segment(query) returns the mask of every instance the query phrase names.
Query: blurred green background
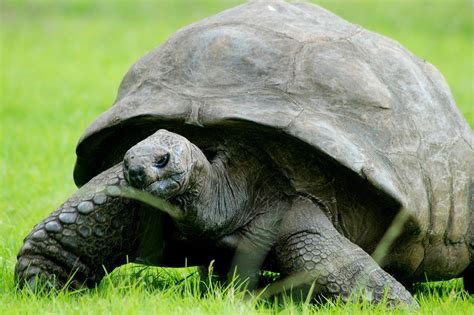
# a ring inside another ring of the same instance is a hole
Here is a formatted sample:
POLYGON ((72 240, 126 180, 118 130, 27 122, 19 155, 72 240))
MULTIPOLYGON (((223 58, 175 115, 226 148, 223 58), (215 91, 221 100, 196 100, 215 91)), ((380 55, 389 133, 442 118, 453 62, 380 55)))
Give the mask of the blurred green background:
MULTIPOLYGON (((0 293, 11 291, 13 268, 22 239, 35 224, 53 210, 75 190, 71 175, 75 157, 74 151, 78 138, 89 123, 112 104, 120 81, 131 64, 163 41, 179 28, 242 2, 231 0, 185 0, 139 1, 48 0, 26 1, 0 0, 0 66, 1 72, 0 111, 0 293)), ((315 2, 354 23, 396 39, 415 54, 435 65, 447 79, 458 105, 472 127, 474 123, 473 84, 474 63, 473 20, 474 2, 470 0, 339 0, 320 0, 315 2)))

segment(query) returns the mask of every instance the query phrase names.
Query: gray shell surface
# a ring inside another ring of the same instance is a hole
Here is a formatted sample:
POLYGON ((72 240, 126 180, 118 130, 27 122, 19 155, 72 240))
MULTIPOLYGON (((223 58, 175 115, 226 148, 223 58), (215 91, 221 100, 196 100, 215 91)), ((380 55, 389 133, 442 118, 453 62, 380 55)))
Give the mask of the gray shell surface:
POLYGON ((128 147, 149 134, 137 132, 142 126, 151 124, 157 129, 172 126, 195 126, 199 128, 244 124, 254 124, 302 140, 368 181, 379 190, 389 195, 411 213, 421 230, 440 235, 448 231, 450 240, 456 242, 465 234, 469 224, 467 218, 474 205, 474 134, 458 110, 445 80, 431 64, 414 56, 395 41, 352 24, 317 6, 303 3, 286 3, 282 1, 255 1, 231 9, 191 25, 177 32, 163 45, 147 54, 132 67, 124 78, 114 105, 91 124, 80 139, 76 152, 78 157, 74 174, 76 183, 81 185, 110 165, 106 156, 121 156, 128 147))

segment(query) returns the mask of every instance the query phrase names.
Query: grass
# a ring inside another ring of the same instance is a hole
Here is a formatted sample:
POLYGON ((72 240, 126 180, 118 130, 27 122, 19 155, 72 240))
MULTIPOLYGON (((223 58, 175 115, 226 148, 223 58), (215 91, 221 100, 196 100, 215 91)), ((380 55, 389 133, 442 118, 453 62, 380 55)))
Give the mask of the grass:
MULTIPOLYGON (((168 314, 191 314, 314 313, 391 313, 381 305, 376 307, 362 303, 312 305, 282 301, 247 300, 229 288, 218 287, 203 288, 198 276, 191 276, 175 285, 176 279, 183 279, 189 271, 138 267, 133 265, 120 268, 105 279, 97 289, 79 293, 60 292, 54 295, 36 296, 24 291, 14 290, 13 269, 22 239, 37 222, 53 210, 75 190, 72 178, 75 145, 84 128, 112 103, 121 78, 131 64, 145 53, 161 43, 178 28, 232 6, 241 1, 180 0, 158 1, 132 1, 52 0, 22 1, 0 1, 0 67, 1 71, 0 110, 0 313, 69 313, 126 314, 145 313, 168 314)), ((473 1, 392 1, 358 0, 336 1, 322 0, 319 4, 353 22, 396 39, 416 54, 437 66, 447 79, 457 103, 470 125, 474 127, 473 84, 473 1)), ((421 286, 416 295, 423 314, 439 313, 444 314, 474 313, 473 299, 462 294, 460 279, 421 286)), ((400 309, 397 313, 411 313, 400 309)))

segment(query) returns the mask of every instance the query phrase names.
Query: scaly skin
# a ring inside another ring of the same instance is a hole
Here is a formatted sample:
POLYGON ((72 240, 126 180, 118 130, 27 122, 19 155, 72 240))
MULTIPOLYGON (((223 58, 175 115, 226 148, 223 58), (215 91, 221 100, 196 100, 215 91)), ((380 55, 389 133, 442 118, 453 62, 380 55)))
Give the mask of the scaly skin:
MULTIPOLYGON (((220 265, 237 269, 240 276, 250 279, 250 287, 257 283, 257 273, 267 258, 275 263, 272 270, 287 275, 307 273, 306 282, 300 287, 307 290, 315 280, 317 294, 346 298, 362 289, 365 296, 375 303, 383 301, 385 292, 388 303, 394 305, 401 303, 417 305, 407 290, 392 277, 380 268, 367 253, 338 232, 318 205, 306 198, 297 196, 271 168, 262 168, 257 158, 243 148, 233 145, 234 150, 220 151, 210 163, 199 149, 181 136, 162 130, 131 148, 126 154, 124 170, 129 183, 161 198, 180 199, 180 206, 185 209, 183 222, 176 221, 179 231, 177 238, 184 237, 183 247, 171 238, 163 242, 163 255, 149 263, 164 266, 177 266, 188 258, 201 265, 221 255, 220 265), (203 248, 196 250, 196 245, 201 243, 203 248), (231 255, 223 255, 225 247, 231 255), (234 261, 228 260, 234 252, 234 261), (165 156, 166 162, 158 163, 165 156)), ((104 195, 103 188, 107 185, 127 186, 120 163, 96 177, 40 224, 28 235, 18 257, 16 273, 20 283, 35 283, 36 275, 49 280, 53 286, 62 287, 74 272, 72 287, 93 286, 102 278, 105 269, 110 271, 117 266, 141 255, 148 255, 160 247, 152 237, 141 234, 139 223, 142 213, 137 202, 104 195), (147 250, 139 253, 143 245, 147 250)), ((142 220, 150 230, 161 229, 144 216, 142 220)))
POLYGON ((385 293, 387 304, 393 306, 403 303, 410 305, 418 305, 407 290, 397 281, 382 269, 366 252, 343 236, 334 228, 321 209, 308 200, 299 197, 294 203, 292 208, 284 219, 282 225, 281 235, 277 244, 276 249, 280 272, 287 275, 303 273, 306 281, 299 287, 306 294, 315 280, 315 293, 330 297, 341 296, 342 300, 346 300, 353 294, 357 294, 362 290, 364 297, 375 303, 383 302, 385 293))
POLYGON ((136 247, 137 237, 137 206, 135 202, 117 197, 106 196, 101 190, 107 185, 126 185, 122 172, 122 162, 98 175, 76 193, 48 217, 34 227, 25 239, 22 247, 18 255, 18 259, 15 269, 15 275, 21 286, 27 283, 33 288, 37 285, 37 281, 45 281, 50 286, 58 288, 63 287, 70 277, 74 274, 73 280, 68 284, 72 288, 77 288, 84 285, 91 287, 98 283, 104 274, 104 267, 108 272, 127 261, 127 255, 132 255, 136 247))
POLYGON ((305 198, 296 197, 292 205, 286 202, 285 192, 296 195, 278 176, 271 168, 264 168, 254 156, 242 146, 231 144, 224 153, 222 148, 210 163, 200 150, 183 137, 161 129, 126 152, 124 161, 126 177, 132 186, 145 189, 159 197, 165 198, 179 191, 180 206, 185 209, 184 224, 178 225, 183 233, 198 239, 220 240, 236 250, 231 272, 236 268, 240 277, 248 278, 251 288, 257 281, 255 275, 273 246, 276 244, 277 271, 287 275, 306 271, 310 273, 309 286, 314 279, 317 283, 317 293, 345 298, 363 288, 372 302, 382 302, 386 289, 388 302, 395 305, 401 302, 417 305, 408 291, 392 277, 380 268, 366 252, 339 233, 317 205, 305 198), (183 174, 176 183, 169 180, 173 174, 183 174), (190 190, 196 192, 189 195, 190 190))

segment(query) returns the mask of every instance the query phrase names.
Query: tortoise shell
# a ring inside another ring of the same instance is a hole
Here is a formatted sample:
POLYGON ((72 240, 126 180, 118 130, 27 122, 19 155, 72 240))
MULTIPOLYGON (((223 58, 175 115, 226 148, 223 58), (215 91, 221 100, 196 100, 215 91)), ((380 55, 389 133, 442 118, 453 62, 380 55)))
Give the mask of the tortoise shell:
POLYGON ((403 209, 408 210, 420 230, 443 235, 447 230, 449 240, 456 242, 465 234, 469 223, 465 219, 474 206, 474 139, 473 132, 458 110, 445 80, 435 67, 411 54, 397 42, 350 23, 320 7, 311 4, 276 1, 257 1, 239 6, 193 24, 175 33, 166 43, 149 53, 133 65, 121 83, 114 105, 89 126, 78 143, 74 179, 79 186, 120 160, 127 149, 161 127, 179 131, 191 130, 195 133, 214 127, 264 129, 271 134, 285 135, 307 144, 317 152, 360 177, 377 190, 391 197, 403 209))

